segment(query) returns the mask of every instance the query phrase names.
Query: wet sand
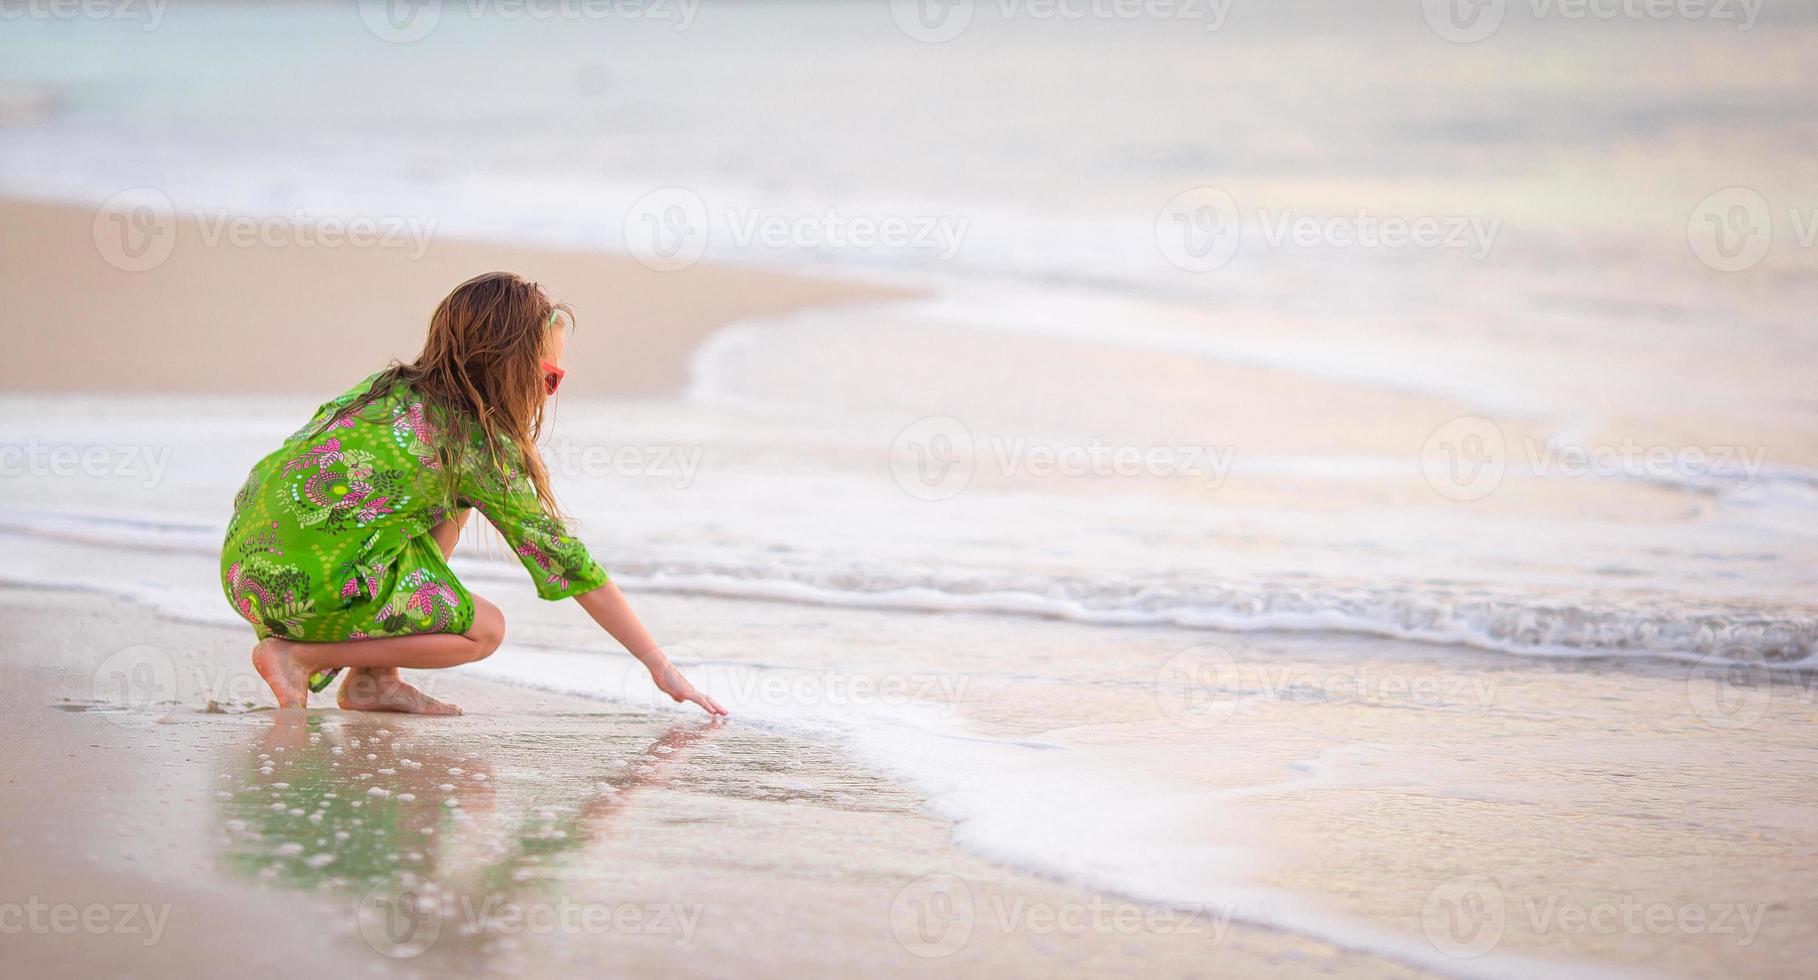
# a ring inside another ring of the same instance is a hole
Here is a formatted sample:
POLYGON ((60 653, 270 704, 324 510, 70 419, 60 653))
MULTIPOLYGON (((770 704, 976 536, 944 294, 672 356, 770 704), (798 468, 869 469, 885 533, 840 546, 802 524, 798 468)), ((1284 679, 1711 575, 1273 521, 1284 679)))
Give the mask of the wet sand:
POLYGON ((465 976, 582 970, 696 976, 861 972, 883 975, 1040 974, 1062 970, 1167 975, 1409 975, 1402 966, 1266 929, 1124 901, 997 867, 955 847, 951 826, 926 814, 917 796, 852 764, 831 747, 733 723, 717 727, 690 715, 645 712, 443 675, 430 688, 470 712, 458 720, 379 716, 314 707, 306 714, 265 709, 238 630, 175 622, 144 609, 93 595, 11 589, 0 591, 0 735, 12 747, 0 813, 7 829, 0 894, 20 905, 104 910, 66 934, 27 928, 7 937, 7 965, 24 973, 120 971, 148 975, 222 975, 260 966, 465 976), (146 905, 157 915, 128 920, 119 908, 146 905))

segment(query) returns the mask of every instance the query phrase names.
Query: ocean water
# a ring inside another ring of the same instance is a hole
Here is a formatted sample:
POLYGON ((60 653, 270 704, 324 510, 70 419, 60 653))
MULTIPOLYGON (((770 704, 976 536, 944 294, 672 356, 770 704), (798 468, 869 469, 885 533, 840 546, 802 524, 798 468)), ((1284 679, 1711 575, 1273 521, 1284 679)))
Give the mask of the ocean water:
MULTIPOLYGON (((1568 19, 1518 9, 1484 42, 1449 44, 1418 11, 1313 2, 1231 7, 1220 17, 1044 18, 1020 7, 979 6, 953 41, 919 44, 880 5, 711 5, 569 20, 450 5, 418 41, 387 44, 358 7, 183 4, 137 20, 19 19, 8 26, 4 80, 20 108, 0 149, 0 193, 91 202, 149 185, 183 209, 421 219, 443 233, 649 252, 646 194, 680 192, 703 233, 683 243, 712 258, 915 283, 928 299, 731 327, 699 351, 679 411, 726 411, 678 442, 708 454, 750 452, 749 432, 788 430, 775 460, 704 469, 672 507, 652 479, 652 547, 625 556, 652 576, 755 593, 781 589, 838 601, 1018 611, 1090 620, 1240 628, 1346 628, 1524 653, 1705 657, 1797 664, 1814 653, 1812 508, 1818 484, 1818 404, 1810 396, 1815 252, 1786 227, 1759 266, 1737 273, 1704 267, 1688 246, 1688 221, 1709 193, 1748 185, 1796 220, 1818 202, 1799 161, 1814 127, 1813 4, 1778 5, 1749 21, 1568 19), (1464 246, 1392 249, 1284 238, 1285 220, 1367 233, 1369 219, 1431 220, 1464 246), (1169 201, 1213 192, 1234 203, 1239 244, 1224 266, 1194 272, 1193 222, 1169 201), (875 248, 826 242, 861 221, 896 222, 926 242, 875 248), (925 482, 938 452, 971 475, 963 493, 925 482), (1474 449, 1501 475, 1458 481, 1474 449), (791 517, 804 494, 818 501, 809 521, 791 517), (690 538, 688 560, 655 542, 690 538)), ((573 442, 611 444, 621 433, 577 417, 573 442)))
MULTIPOLYGON (((957 37, 923 44, 881 4, 711 4, 665 17, 515 18, 450 4, 420 40, 389 44, 357 5, 176 4, 158 22, 15 19, 0 34, 0 195, 98 204, 129 188, 153 187, 177 208, 287 217, 434 221, 437 234, 626 251, 648 262, 727 261, 917 287, 918 298, 730 324, 693 354, 687 388, 664 400, 563 403, 550 449, 560 493, 619 582, 707 618, 684 639, 716 692, 767 679, 905 674, 1013 689, 1051 719, 996 696, 837 706, 828 697, 738 700, 753 721, 827 734, 924 790, 985 854, 1163 901, 1243 893, 1249 917, 1455 973, 1522 975, 1523 960, 1441 958, 1400 924, 1255 883, 1235 844, 1202 831, 1239 785, 1136 764, 1139 758, 1207 759, 1202 729, 1151 724, 1175 659, 1211 644, 1246 670, 1275 656, 1349 678, 1373 664, 1448 679, 1549 664, 1669 717, 1685 702, 1635 693, 1684 664, 1798 685, 1818 663, 1818 354, 1813 137, 1818 134, 1818 5, 1769 4, 1746 25, 1707 18, 1573 19, 1514 4, 1493 36, 1452 44, 1415 4, 1234 3, 1218 21, 1181 17, 1042 18, 1019 6, 978 5, 957 37), (1361 245, 1385 221, 1429 225, 1449 245, 1361 245), (1736 204, 1772 241, 1758 257, 1720 235, 1736 204), (898 246, 852 244, 854 230, 908 230, 898 246)), ((9 583, 93 589, 202 621, 231 621, 207 570, 243 471, 320 399, 7 397, 0 444, 141 447, 169 458, 100 480, 10 473, 0 486, 9 583), (79 576, 65 560, 110 546, 134 558, 79 576)), ((647 697, 632 678, 575 659, 591 640, 537 611, 519 648, 474 669, 504 680, 618 699, 647 697)), ((1360 753, 1286 738, 1257 750, 1333 781, 1360 753)), ((463 570, 503 593, 516 570, 476 557, 463 570)), ((1417 704, 1443 732, 1449 706, 1417 704)))

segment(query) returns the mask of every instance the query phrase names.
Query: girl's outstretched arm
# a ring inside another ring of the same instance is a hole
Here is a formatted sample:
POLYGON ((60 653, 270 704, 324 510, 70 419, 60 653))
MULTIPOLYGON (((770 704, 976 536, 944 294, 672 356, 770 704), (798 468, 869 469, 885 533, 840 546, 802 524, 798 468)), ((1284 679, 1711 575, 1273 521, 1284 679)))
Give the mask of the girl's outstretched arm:
POLYGON ((614 583, 608 581, 599 587, 576 595, 575 599, 599 625, 649 669, 656 686, 676 702, 691 701, 717 717, 730 714, 711 697, 698 691, 677 669, 640 621, 614 583))

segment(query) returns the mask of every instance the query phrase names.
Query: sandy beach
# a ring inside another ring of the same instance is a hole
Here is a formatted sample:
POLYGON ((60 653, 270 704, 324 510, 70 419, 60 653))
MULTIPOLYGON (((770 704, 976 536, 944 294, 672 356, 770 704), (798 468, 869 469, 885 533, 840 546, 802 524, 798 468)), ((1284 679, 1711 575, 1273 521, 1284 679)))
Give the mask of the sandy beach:
POLYGON ((1570 5, 1282 3, 1094 6, 1079 18, 1014 5, 703 4, 458 7, 173 3, 157 19, 15 17, 0 43, 0 969, 10 975, 544 976, 1807 977, 1818 947, 1818 403, 1813 397, 1818 206, 1809 166, 1816 20, 1807 7, 1628 5, 1611 18, 1570 5), (578 314, 542 452, 569 522, 688 678, 733 713, 723 724, 670 702, 574 602, 541 602, 495 531, 473 521, 449 567, 508 623, 493 656, 410 679, 467 713, 444 719, 341 711, 331 690, 282 713, 250 664, 253 633, 220 590, 221 541, 245 474, 325 400, 419 345, 432 306, 462 279, 500 269, 535 279, 578 314))
POLYGON ((96 244, 110 232, 94 209, 10 201, 0 204, 0 261, 15 272, 0 282, 0 299, 17 323, 43 327, 8 333, 8 356, 0 366, 0 387, 10 391, 248 393, 281 391, 313 394, 350 384, 348 351, 409 359, 419 350, 428 313, 454 282, 504 267, 541 282, 553 297, 591 314, 577 323, 572 389, 582 395, 646 396, 674 392, 685 379, 686 357, 709 332, 734 320, 901 294, 894 290, 710 266, 659 274, 624 255, 495 246, 426 233, 366 249, 297 245, 239 248, 218 228, 212 238, 201 219, 187 214, 173 218, 171 252, 151 276, 110 264, 96 244), (249 373, 249 361, 280 355, 284 371, 249 373), (54 290, 25 272, 34 266, 59 270, 54 290))
MULTIPOLYGON (((597 269, 628 280, 600 334, 639 337, 648 374, 589 383, 626 388, 563 405, 555 438, 573 446, 699 446, 703 472, 682 484, 641 472, 556 470, 620 580, 687 670, 736 713, 724 727, 656 703, 637 670, 567 607, 536 602, 475 532, 455 568, 506 609, 512 634, 494 659, 420 682, 468 709, 463 719, 378 718, 338 711, 324 696, 305 718, 276 713, 248 663, 249 636, 217 596, 213 539, 238 468, 321 391, 245 394, 194 364, 159 367, 160 385, 195 380, 187 392, 36 392, 86 384, 31 351, 8 369, 43 382, 8 392, 8 445, 148 447, 166 466, 93 473, 24 470, 0 488, 8 557, 0 595, 9 742, 21 746, 8 772, 6 894, 22 896, 9 959, 29 968, 184 972, 225 933, 258 962, 301 959, 462 975, 589 969, 671 974, 1155 972, 1164 975, 1575 975, 1798 976, 1810 948, 1818 825, 1803 801, 1818 742, 1804 736, 1814 703, 1801 676, 1667 663, 1618 669, 1355 636, 1095 628, 994 614, 856 609, 755 600, 710 566, 687 572, 660 554, 704 554, 701 516, 678 517, 673 498, 717 514, 720 494, 780 471, 829 472, 856 449, 810 445, 789 415, 724 427, 724 408, 676 406, 679 372, 704 370, 699 342, 730 321, 796 310, 766 335, 790 375, 726 379, 814 395, 817 412, 868 381, 857 371, 814 385, 810 350, 862 364, 827 327, 849 303, 876 312, 867 336, 881 344, 915 296, 702 264, 685 281, 720 299, 663 315, 681 281, 647 278, 624 260, 449 244, 422 266, 366 251, 326 259, 349 290, 287 301, 285 330, 336 320, 408 271, 420 290, 479 262, 571 273, 585 296, 597 269), (1089 839, 1065 877, 1031 874, 1089 839), (55 910, 96 920, 64 931, 55 910)), ((1387 446, 1460 406, 1312 376, 1210 367, 1191 375, 1227 399, 1237 444, 1387 446), (1334 428, 1287 412, 1237 423, 1236 400, 1350 402, 1362 424, 1334 428)), ((1663 487, 1534 482, 1497 495, 1493 515, 1650 525, 1687 520, 1687 494, 1663 487)), ((144 280, 153 307, 225 324, 224 297, 197 298, 197 283, 229 280, 248 295, 288 289, 294 257, 276 250, 198 249, 144 280)), ((9 204, 1 213, 56 247, 16 253, 0 292, 28 297, 38 269, 98 267, 80 208, 9 204)), ((1327 509, 1331 484, 1265 470, 1235 473, 1217 489, 1223 507, 1327 509)), ((133 309, 78 299, 54 350, 81 336, 121 370, 132 361, 133 309)), ((395 342, 350 329, 295 378, 345 377, 358 353, 401 347, 413 329, 397 296, 395 342)), ((1100 500, 1095 487, 982 469, 974 496, 1045 492, 1082 507, 1100 500)), ((1352 476, 1358 506, 1423 505, 1413 473, 1352 476)), ((793 503, 740 492, 734 507, 787 542, 803 534, 793 503)), ((1194 503, 1202 491, 1165 477, 1118 487, 1126 499, 1194 503)), ((974 421, 1017 408, 961 394, 948 402, 974 421)), ((231 332, 195 349, 237 364, 231 332)), ((1058 364, 1109 355, 1063 344, 1047 354, 1058 364)), ((873 378, 874 409, 910 396, 873 378)), ((1126 370, 1167 378, 1139 355, 1126 370)))

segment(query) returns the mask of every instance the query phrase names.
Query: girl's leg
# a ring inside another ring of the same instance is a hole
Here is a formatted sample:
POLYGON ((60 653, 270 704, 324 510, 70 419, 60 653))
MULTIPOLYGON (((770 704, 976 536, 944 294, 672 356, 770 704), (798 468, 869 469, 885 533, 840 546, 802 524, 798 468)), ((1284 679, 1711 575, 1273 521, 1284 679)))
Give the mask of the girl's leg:
MULTIPOLYGON (((458 714, 460 709, 427 696, 399 678, 398 668, 437 669, 481 659, 495 651, 504 636, 504 617, 495 605, 474 594, 475 614, 471 628, 464 634, 430 634, 325 643, 305 643, 275 638, 264 640, 254 651, 254 664, 276 695, 280 707, 303 707, 307 699, 307 677, 314 671, 331 667, 349 668, 337 700, 341 707, 353 710, 383 710, 428 713, 458 714)), ((447 558, 451 554, 471 511, 465 509, 429 532, 447 558)))
MULTIPOLYGON (((432 706, 442 705, 402 680, 397 667, 369 667, 349 665, 342 676, 336 703, 345 710, 403 711, 424 713, 439 710, 432 706)), ((451 555, 472 513, 471 509, 461 509, 429 532, 446 561, 451 555)))
POLYGON ((272 688, 280 707, 304 707, 307 699, 307 679, 311 672, 331 667, 360 668, 342 684, 359 682, 349 694, 355 706, 372 710, 398 710, 456 714, 459 709, 428 698, 396 677, 396 668, 438 669, 482 659, 496 650, 504 635, 504 617, 494 604, 474 594, 475 615, 472 627, 466 634, 428 634, 323 643, 306 643, 273 637, 260 642, 253 654, 254 666, 272 688))

